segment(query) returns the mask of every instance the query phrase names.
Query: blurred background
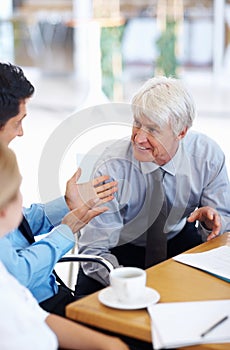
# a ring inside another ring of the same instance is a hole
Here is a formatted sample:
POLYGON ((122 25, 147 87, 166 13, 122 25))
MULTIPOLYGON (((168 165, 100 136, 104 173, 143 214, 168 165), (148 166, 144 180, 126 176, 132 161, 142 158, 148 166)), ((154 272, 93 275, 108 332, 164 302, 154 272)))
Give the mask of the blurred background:
MULTIPOLYGON (((229 140, 230 120, 230 1, 224 0, 61 0, 5 0, 0 2, 0 61, 13 63, 22 67, 26 75, 35 87, 36 91, 28 106, 28 116, 24 122, 24 138, 13 141, 12 146, 17 154, 24 180, 22 186, 25 206, 39 200, 38 181, 37 177, 40 157, 45 144, 55 128, 72 114, 84 108, 108 102, 129 103, 134 92, 149 78, 158 74, 178 77, 184 80, 193 95, 197 107, 198 115, 193 128, 208 134, 217 141, 225 152, 228 170, 230 165, 230 144, 229 140)), ((78 166, 75 156, 68 150, 74 159, 73 164, 69 168, 65 160, 62 173, 63 184, 78 166)), ((83 152, 89 140, 74 146, 74 153, 83 152)), ((121 136, 117 131, 117 139, 121 136)))

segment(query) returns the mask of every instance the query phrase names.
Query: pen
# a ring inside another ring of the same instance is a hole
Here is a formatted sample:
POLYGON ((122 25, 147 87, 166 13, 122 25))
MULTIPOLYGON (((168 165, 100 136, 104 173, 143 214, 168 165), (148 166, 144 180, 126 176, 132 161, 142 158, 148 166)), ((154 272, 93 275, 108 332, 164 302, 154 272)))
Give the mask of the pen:
POLYGON ((215 328, 221 324, 228 319, 228 316, 226 316, 224 317, 214 324, 209 328, 201 334, 201 337, 203 337, 213 330, 215 328))

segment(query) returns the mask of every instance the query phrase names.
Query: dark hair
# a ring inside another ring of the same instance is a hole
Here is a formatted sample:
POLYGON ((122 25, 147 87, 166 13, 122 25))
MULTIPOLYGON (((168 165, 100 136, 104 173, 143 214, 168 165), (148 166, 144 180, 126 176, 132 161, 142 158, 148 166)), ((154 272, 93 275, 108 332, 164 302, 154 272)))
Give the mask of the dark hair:
POLYGON ((34 92, 34 88, 32 84, 27 80, 21 68, 17 66, 13 65, 9 63, 0 63, 0 128, 4 126, 9 119, 16 116, 19 112, 19 108, 21 101, 27 98, 31 97, 34 92))

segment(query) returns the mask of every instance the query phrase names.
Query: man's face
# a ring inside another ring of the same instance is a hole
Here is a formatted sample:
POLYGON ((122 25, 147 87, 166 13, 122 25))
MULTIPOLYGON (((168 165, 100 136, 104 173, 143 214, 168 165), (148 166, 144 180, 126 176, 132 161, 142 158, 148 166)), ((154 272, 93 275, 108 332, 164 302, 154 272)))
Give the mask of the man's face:
POLYGON ((137 160, 143 162, 153 162, 161 166, 167 163, 175 154, 178 148, 180 138, 183 138, 186 132, 178 136, 174 134, 171 127, 166 123, 161 127, 153 122, 153 121, 144 116, 139 118, 134 117, 134 120, 131 140, 132 140, 134 155, 137 160))
POLYGON ((4 143, 4 144, 8 146, 11 141, 18 136, 23 136, 23 132, 22 121, 26 115, 26 100, 23 100, 20 104, 19 108, 19 112, 16 116, 9 119, 5 125, 1 128, 0 129, 0 141, 4 143))

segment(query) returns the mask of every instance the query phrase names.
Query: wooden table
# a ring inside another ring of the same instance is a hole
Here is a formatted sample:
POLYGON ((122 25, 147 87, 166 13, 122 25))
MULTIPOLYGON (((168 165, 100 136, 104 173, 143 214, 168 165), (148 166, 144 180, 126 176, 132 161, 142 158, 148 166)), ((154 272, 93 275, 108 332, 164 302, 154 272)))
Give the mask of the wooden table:
MULTIPOLYGON (((161 295, 160 302, 197 301, 199 300, 230 299, 230 283, 215 277, 210 274, 177 262, 170 259, 147 270, 147 286, 156 289, 161 295)), ((66 313, 67 317, 84 324, 104 330, 113 332, 117 334, 126 336, 147 342, 151 342, 151 334, 150 319, 146 309, 126 311, 109 308, 101 304, 98 300, 98 292, 97 292, 68 305, 66 309, 66 313)), ((226 244, 230 245, 230 233, 226 233, 208 242, 206 242, 188 251, 189 252, 201 252, 221 246, 226 244)), ((191 347, 179 348, 189 350, 187 349, 195 350, 199 349, 206 350, 230 350, 230 343, 226 344, 205 344, 191 347)))

